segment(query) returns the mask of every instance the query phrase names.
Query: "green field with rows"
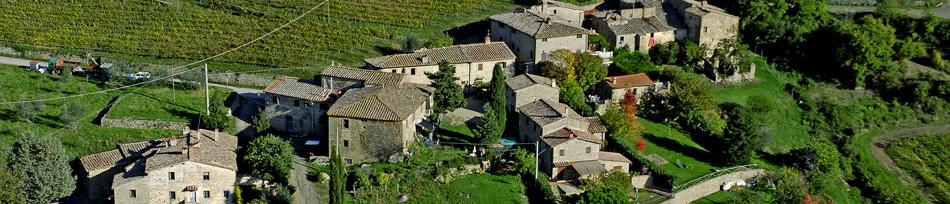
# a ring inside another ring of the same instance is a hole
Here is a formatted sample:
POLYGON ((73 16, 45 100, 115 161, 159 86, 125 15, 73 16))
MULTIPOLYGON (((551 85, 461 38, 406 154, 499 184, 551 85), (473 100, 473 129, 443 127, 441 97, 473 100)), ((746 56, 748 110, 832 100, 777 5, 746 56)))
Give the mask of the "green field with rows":
MULTIPOLYGON (((205 58, 238 46, 270 31, 306 12, 324 1, 300 0, 265 1, 259 0, 163 0, 100 1, 96 0, 77 0, 73 1, 4 1, 0 7, 0 42, 15 48, 64 50, 74 52, 98 52, 169 61, 205 58)), ((214 62, 273 67, 321 66, 334 62, 362 66, 362 58, 380 55, 382 51, 396 47, 409 35, 415 35, 435 46, 451 45, 453 41, 444 31, 485 19, 492 14, 513 9, 515 5, 511 1, 495 0, 352 0, 346 1, 330 0, 305 17, 256 43, 218 58, 214 62)), ((238 71, 228 67, 219 67, 218 70, 238 71)), ((247 66, 234 66, 238 69, 252 69, 247 66)))
POLYGON ((890 144, 887 148, 887 152, 892 159, 903 169, 922 182, 923 186, 930 195, 931 199, 936 203, 945 203, 950 202, 950 165, 945 161, 950 161, 950 149, 946 148, 950 145, 950 141, 947 140, 947 135, 929 135, 925 136, 914 137, 898 140, 890 144))

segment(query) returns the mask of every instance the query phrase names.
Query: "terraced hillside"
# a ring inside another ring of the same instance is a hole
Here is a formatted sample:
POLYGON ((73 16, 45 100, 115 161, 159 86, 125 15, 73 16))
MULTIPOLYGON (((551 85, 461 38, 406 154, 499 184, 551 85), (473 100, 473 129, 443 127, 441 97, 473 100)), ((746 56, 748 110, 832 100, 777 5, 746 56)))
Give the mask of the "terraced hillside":
MULTIPOLYGON (((71 50, 105 52, 162 59, 199 59, 230 49, 266 33, 323 2, 319 0, 139 0, 115 1, 85 0, 59 1, 24 1, 12 0, 0 4, 0 38, 0 43, 71 50)), ((484 19, 490 14, 513 9, 515 4, 504 0, 330 0, 308 16, 259 42, 219 58, 217 62, 235 63, 268 66, 316 66, 334 61, 358 65, 363 57, 380 54, 378 47, 388 47, 401 41, 406 35, 415 34, 426 40, 443 44, 453 42, 442 31, 484 19)))

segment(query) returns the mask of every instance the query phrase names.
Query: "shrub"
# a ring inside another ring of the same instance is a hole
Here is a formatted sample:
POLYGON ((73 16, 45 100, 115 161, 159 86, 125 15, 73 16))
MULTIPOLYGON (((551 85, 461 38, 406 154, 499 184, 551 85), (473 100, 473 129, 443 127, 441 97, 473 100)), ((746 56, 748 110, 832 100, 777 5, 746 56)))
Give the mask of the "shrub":
POLYGON ((290 143, 272 135, 258 137, 251 141, 248 147, 247 154, 244 158, 252 168, 252 172, 261 178, 268 181, 273 181, 279 183, 286 183, 290 172, 292 168, 292 163, 293 149, 290 143))
POLYGON ((36 136, 31 133, 27 133, 14 143, 9 156, 8 165, 16 177, 22 178, 25 185, 21 189, 27 203, 50 203, 70 194, 75 187, 75 179, 72 175, 71 169, 69 165, 69 158, 64 149, 59 139, 54 137, 44 137, 36 136))
POLYGON ((629 50, 629 48, 625 46, 618 49, 612 59, 614 68, 618 70, 624 74, 630 74, 641 73, 656 69, 655 68, 655 65, 650 61, 650 57, 645 54, 641 52, 633 51, 629 50))

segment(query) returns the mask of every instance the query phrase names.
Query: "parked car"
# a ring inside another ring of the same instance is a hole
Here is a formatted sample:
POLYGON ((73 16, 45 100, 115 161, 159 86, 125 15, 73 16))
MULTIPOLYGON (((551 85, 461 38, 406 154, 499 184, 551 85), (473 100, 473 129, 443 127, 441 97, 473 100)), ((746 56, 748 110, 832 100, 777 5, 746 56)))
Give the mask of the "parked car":
POLYGON ((150 73, 148 72, 139 72, 137 73, 129 74, 128 77, 129 80, 140 80, 149 79, 150 77, 150 73))

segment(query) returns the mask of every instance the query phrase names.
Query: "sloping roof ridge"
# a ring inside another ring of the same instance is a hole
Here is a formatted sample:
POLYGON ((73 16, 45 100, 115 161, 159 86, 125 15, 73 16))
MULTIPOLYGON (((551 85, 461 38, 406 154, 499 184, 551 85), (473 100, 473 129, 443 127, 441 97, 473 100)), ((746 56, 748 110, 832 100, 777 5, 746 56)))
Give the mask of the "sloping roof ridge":
MULTIPOLYGON (((396 112, 396 110, 395 109, 391 107, 391 105, 387 103, 388 101, 380 98, 380 93, 383 91, 381 90, 378 92, 373 94, 372 98, 373 98, 383 105, 388 111, 391 115, 398 119, 400 114, 396 112)), ((381 88, 385 89, 385 87, 383 87, 381 88)), ((399 97, 397 96, 392 96, 395 97, 399 97)))

